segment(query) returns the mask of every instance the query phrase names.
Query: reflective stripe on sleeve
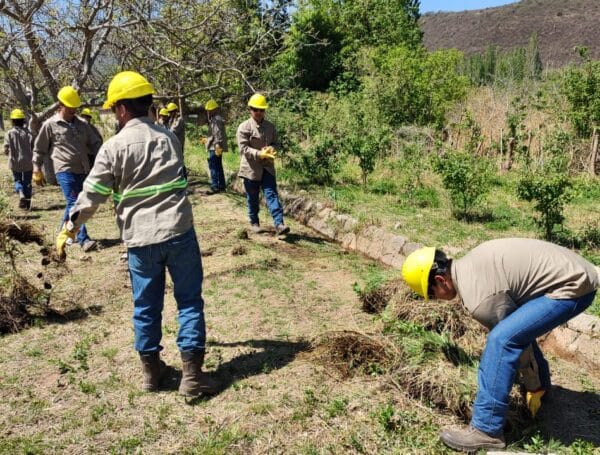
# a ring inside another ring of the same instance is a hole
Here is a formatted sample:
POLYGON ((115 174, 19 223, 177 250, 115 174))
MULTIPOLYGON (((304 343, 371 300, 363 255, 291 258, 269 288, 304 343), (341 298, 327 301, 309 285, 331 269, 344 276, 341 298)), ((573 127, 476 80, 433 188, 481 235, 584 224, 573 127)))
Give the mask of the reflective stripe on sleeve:
POLYGON ((181 178, 173 182, 159 185, 154 185, 142 188, 126 191, 121 194, 119 193, 113 193, 113 200, 118 203, 125 199, 137 197, 146 197, 171 191, 175 189, 186 189, 188 180, 181 178))

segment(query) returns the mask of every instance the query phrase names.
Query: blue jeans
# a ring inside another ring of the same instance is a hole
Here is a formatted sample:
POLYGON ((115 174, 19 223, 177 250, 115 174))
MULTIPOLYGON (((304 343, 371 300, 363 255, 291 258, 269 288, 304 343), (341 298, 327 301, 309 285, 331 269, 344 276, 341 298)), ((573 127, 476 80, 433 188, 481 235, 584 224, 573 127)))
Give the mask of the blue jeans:
POLYGON ((174 296, 177 303, 179 330, 176 342, 181 351, 202 351, 205 347, 205 332, 204 303, 201 295, 203 274, 200 251, 194 227, 186 233, 158 244, 128 248, 128 262, 132 287, 134 306, 133 321, 135 337, 135 349, 141 353, 157 352, 163 349, 160 343, 162 336, 161 326, 165 287, 165 270, 167 268, 173 282, 174 296))
POLYGON ((23 172, 13 172, 15 191, 18 193, 22 191, 26 199, 30 199, 32 195, 32 184, 31 186, 32 178, 32 171, 27 171, 23 172))
POLYGON ((225 180, 224 172, 222 162, 222 156, 217 156, 214 150, 208 150, 208 161, 209 169, 211 177, 211 189, 216 190, 225 190, 226 185, 225 180))
MULTIPOLYGON (((502 434, 508 408, 509 396, 519 364, 519 358, 523 350, 540 336, 559 326, 583 311, 594 301, 596 291, 584 296, 570 300, 555 300, 542 296, 531 300, 523 304, 494 327, 488 335, 485 349, 481 358, 478 373, 478 392, 473 407, 472 426, 488 434, 495 436, 502 434)), ((542 385, 549 386, 549 372, 543 372, 544 365, 547 371, 547 362, 538 360, 542 385)), ((536 343, 537 353, 536 358, 542 354, 536 343)))
MULTIPOLYGON (((82 190, 84 181, 87 175, 83 174, 77 174, 66 171, 56 173, 56 179, 63 193, 67 204, 65 210, 62 220, 61 225, 69 219, 69 212, 76 202, 78 195, 82 190)), ((77 235, 77 240, 79 244, 83 244, 83 242, 89 239, 86 227, 83 223, 77 235)))
POLYGON ((259 201, 260 189, 262 188, 268 208, 274 221, 275 227, 283 223, 283 209, 279 200, 275 176, 264 170, 261 181, 255 181, 245 178, 243 178, 248 208, 248 213, 251 224, 259 224, 259 201))

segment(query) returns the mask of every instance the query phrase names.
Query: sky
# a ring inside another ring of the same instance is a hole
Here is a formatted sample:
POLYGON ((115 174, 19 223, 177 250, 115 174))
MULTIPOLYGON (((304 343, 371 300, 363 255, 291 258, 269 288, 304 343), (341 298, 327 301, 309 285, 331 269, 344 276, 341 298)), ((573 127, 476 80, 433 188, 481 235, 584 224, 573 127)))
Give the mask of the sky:
POLYGON ((420 0, 421 8, 421 13, 440 11, 458 11, 480 9, 498 6, 511 3, 516 3, 517 0, 420 0))

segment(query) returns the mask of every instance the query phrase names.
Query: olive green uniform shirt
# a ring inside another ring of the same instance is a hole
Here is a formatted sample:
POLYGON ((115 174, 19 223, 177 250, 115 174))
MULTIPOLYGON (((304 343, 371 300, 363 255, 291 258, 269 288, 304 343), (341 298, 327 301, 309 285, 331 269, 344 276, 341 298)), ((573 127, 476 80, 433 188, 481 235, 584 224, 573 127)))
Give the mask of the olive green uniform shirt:
MULTIPOLYGON (((520 306, 532 299, 543 296, 553 299, 574 299, 592 293, 600 284, 599 269, 571 250, 548 242, 532 239, 508 238, 487 241, 472 250, 463 258, 453 261, 451 271, 453 282, 464 305, 474 318, 490 329, 520 306)), ((535 390, 539 388, 539 380, 534 372, 538 370, 531 349, 526 349, 521 358, 521 374, 528 390, 535 390)))
POLYGON ((271 122, 264 120, 259 124, 252 117, 239 125, 236 136, 241 156, 240 165, 238 176, 255 181, 261 181, 263 172, 266 171, 275 176, 275 166, 273 160, 263 160, 258 157, 260 150, 268 145, 277 148, 277 135, 275 127, 271 122))
POLYGON ((185 233, 193 227, 192 207, 186 195, 187 182, 183 177, 184 166, 181 145, 173 133, 160 126, 156 125, 147 117, 131 119, 119 132, 104 143, 97 155, 94 167, 84 182, 83 189, 70 213, 70 219, 76 227, 84 223, 93 215, 99 204, 111 196, 115 205, 116 218, 122 239, 128 247, 138 247, 160 243, 185 233))
POLYGON ((95 155, 102 143, 86 122, 75 116, 72 122, 66 122, 58 113, 44 122, 35 140, 33 155, 33 163, 40 167, 44 160, 44 156, 50 154, 53 162, 55 173, 64 172, 71 172, 77 174, 88 174, 90 167, 88 155, 95 155))
POLYGON ((4 150, 8 157, 8 166, 11 171, 16 172, 25 172, 32 171, 33 167, 32 160, 33 157, 32 148, 33 135, 25 128, 15 126, 6 133, 4 139, 4 150))

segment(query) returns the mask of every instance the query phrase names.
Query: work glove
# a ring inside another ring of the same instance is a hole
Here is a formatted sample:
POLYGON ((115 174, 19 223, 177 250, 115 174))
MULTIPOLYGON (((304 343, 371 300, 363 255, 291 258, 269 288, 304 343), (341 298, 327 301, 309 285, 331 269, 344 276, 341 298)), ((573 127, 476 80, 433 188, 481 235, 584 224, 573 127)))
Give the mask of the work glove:
POLYGON ((215 148, 215 152, 216 156, 221 156, 223 152, 223 150, 218 144, 215 148))
POLYGON ((527 405, 533 417, 535 417, 537 413, 541 407, 541 399, 545 393, 545 390, 539 390, 533 392, 527 391, 526 396, 527 405))
POLYGON ((62 259, 66 259, 66 247, 68 239, 74 240, 77 232, 71 231, 67 228, 67 223, 64 223, 61 231, 58 235, 56 239, 56 247, 58 255, 62 259))
POLYGON ((258 155, 260 159, 267 159, 274 160, 276 156, 276 152, 274 148, 272 146, 269 146, 262 148, 258 155))
POLYGON ((34 171, 32 175, 32 180, 35 185, 39 186, 43 186, 47 183, 46 182, 44 175, 41 171, 34 171))
POLYGON ((205 145, 207 141, 207 137, 202 136, 201 138, 200 136, 199 142, 203 145, 205 145))

